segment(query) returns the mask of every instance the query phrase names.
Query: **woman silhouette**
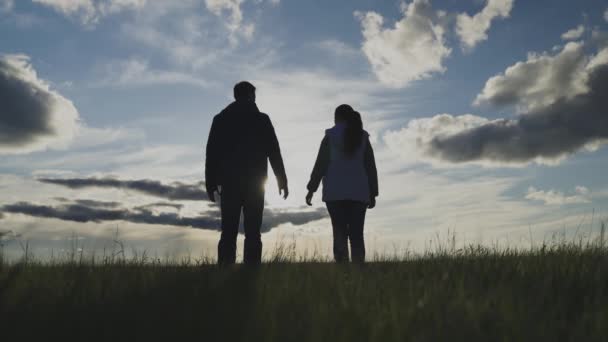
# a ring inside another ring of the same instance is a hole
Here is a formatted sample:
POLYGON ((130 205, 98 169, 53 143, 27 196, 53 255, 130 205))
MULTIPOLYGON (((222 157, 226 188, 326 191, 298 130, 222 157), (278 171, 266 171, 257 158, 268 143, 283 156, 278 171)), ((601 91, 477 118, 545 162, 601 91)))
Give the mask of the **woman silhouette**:
POLYGON ((306 203, 312 206, 312 198, 322 180, 323 183, 323 200, 326 204, 331 219, 333 231, 333 251, 336 262, 348 262, 348 242, 350 239, 351 257, 353 262, 363 263, 365 259, 365 249, 363 231, 367 207, 371 209, 375 207, 378 194, 378 179, 373 150, 369 139, 369 135, 363 128, 361 115, 350 106, 345 104, 337 107, 335 111, 335 126, 327 130, 320 147, 307 189, 306 203))

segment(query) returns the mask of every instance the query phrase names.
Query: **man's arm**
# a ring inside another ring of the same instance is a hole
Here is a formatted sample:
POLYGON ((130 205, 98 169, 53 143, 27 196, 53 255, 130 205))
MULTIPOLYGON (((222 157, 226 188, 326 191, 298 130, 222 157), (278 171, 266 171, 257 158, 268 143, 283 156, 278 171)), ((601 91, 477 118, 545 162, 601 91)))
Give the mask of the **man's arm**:
POLYGON ((284 198, 287 198, 289 192, 288 189, 288 182, 279 143, 274 128, 270 119, 266 116, 267 119, 269 144, 268 149, 268 157, 279 186, 279 191, 284 193, 284 198))
POLYGON ((329 159, 330 155, 329 148, 329 144, 327 136, 325 136, 322 141, 319 149, 316 161, 311 174, 310 179, 307 186, 308 191, 313 193, 317 191, 319 186, 322 179, 325 175, 329 164, 329 159))
POLYGON ((208 138, 206 149, 205 174, 205 179, 206 189, 209 197, 212 202, 215 202, 215 198, 214 193, 218 187, 217 171, 219 162, 218 139, 218 125, 215 117, 213 120, 208 138))

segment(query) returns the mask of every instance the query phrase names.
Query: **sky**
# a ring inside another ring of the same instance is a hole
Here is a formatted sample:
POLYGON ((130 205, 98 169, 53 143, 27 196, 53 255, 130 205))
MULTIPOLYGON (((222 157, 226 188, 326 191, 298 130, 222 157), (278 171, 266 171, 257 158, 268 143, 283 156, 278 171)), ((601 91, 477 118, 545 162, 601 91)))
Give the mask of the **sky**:
POLYGON ((361 112, 376 155, 380 186, 377 209, 368 211, 365 233, 369 254, 388 254, 405 250, 425 251, 455 233, 458 246, 478 244, 525 248, 558 238, 574 239, 595 234, 607 216, 608 112, 608 3, 595 0, 410 0, 406 1, 184 0, 0 0, 0 242, 8 257, 21 255, 26 242, 35 255, 45 258, 79 248, 88 253, 102 253, 121 241, 130 251, 162 256, 215 256, 219 230, 219 208, 206 200, 204 190, 204 150, 212 118, 232 101, 232 86, 243 79, 257 86, 257 105, 270 116, 280 141, 290 185, 290 198, 283 202, 272 175, 268 182, 263 240, 268 254, 279 243, 296 243, 298 253, 330 253, 332 226, 318 194, 311 209, 305 206, 306 185, 324 130, 333 126, 333 110, 344 102, 361 112))

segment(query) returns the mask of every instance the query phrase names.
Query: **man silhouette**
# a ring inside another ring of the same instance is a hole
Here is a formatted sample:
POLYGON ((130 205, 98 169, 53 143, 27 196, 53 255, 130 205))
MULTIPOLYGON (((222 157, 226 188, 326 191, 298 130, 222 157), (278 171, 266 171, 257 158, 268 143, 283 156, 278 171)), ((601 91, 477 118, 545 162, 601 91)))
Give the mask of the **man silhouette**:
POLYGON ((241 210, 243 211, 245 236, 244 251, 244 264, 260 264, 262 251, 261 229, 264 206, 264 187, 267 177, 268 159, 278 182, 279 192, 286 199, 289 193, 287 179, 278 141, 269 116, 260 112, 255 103, 255 88, 250 82, 240 82, 233 87, 235 101, 214 117, 210 132, 206 149, 206 168, 205 172, 207 193, 211 201, 216 202, 215 193, 219 192, 221 196, 221 236, 218 246, 218 264, 234 264, 236 260, 236 246, 241 210))

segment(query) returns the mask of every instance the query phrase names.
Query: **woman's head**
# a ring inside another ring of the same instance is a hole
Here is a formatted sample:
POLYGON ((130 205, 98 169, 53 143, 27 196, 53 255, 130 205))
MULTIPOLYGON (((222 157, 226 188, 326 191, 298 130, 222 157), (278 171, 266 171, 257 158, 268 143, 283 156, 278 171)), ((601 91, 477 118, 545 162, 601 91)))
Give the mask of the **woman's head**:
POLYGON ((346 123, 350 114, 350 113, 354 112, 354 110, 350 105, 346 104, 341 104, 343 105, 338 106, 335 111, 335 122, 336 124, 341 123, 346 123))

